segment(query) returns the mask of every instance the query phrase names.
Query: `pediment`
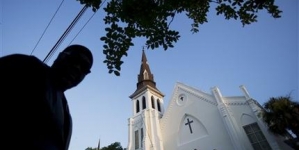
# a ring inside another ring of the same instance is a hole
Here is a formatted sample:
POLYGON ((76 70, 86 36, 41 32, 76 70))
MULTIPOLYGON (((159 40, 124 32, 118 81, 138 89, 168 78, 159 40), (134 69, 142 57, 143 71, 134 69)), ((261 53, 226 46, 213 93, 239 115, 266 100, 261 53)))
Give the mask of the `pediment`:
POLYGON ((167 108, 164 113, 163 117, 161 119, 161 129, 163 129, 164 123, 165 122, 167 122, 168 118, 175 114, 179 111, 185 111, 183 110, 187 108, 185 107, 189 107, 195 103, 201 103, 205 105, 216 106, 217 106, 217 104, 216 100, 213 96, 213 95, 207 93, 196 89, 194 88, 178 82, 176 84, 172 95, 167 108))

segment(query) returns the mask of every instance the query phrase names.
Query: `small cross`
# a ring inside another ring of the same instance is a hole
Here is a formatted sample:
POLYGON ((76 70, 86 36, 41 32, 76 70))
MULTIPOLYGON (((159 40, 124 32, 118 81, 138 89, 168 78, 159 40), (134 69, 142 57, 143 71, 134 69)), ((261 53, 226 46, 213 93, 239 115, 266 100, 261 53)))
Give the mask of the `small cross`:
POLYGON ((184 124, 187 125, 188 125, 190 130, 191 135, 193 133, 192 130, 191 123, 193 123, 193 120, 190 121, 188 117, 187 119, 187 123, 184 124))

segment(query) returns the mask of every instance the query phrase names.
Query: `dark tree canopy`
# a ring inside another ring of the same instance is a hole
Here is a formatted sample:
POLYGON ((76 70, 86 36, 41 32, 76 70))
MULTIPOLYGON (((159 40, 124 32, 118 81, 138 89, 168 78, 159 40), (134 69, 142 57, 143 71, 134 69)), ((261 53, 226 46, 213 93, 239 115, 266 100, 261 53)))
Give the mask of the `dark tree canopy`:
MULTIPOLYGON (((170 29, 170 25, 175 16, 181 13, 185 13, 187 17, 193 21, 191 25, 191 32, 195 33, 198 32, 199 25, 208 22, 207 14, 209 11, 211 5, 215 6, 217 14, 215 15, 223 15, 227 20, 232 19, 239 20, 243 25, 247 25, 257 21, 258 12, 261 10, 266 10, 273 18, 279 18, 282 11, 274 4, 275 0, 180 0, 109 0, 104 8, 106 15, 103 20, 108 26, 105 30, 107 34, 100 39, 105 43, 103 46, 103 52, 106 56, 106 60, 104 60, 110 73, 114 73, 116 76, 120 75, 121 66, 123 62, 121 57, 129 55, 127 53, 131 45, 133 47, 132 39, 139 37, 145 37, 146 39, 145 47, 153 49, 161 47, 165 50, 174 46, 173 44, 179 40, 180 36, 178 31, 170 29)), ((93 11, 97 11, 100 7, 102 0, 76 0, 85 6, 92 7, 93 11)))
POLYGON ((84 150, 98 150, 98 148, 93 148, 89 147, 84 150))
POLYGON ((275 134, 281 135, 283 136, 288 135, 288 130, 295 134, 298 139, 299 137, 299 103, 295 101, 292 100, 290 96, 282 96, 280 97, 273 97, 268 100, 264 105, 265 110, 262 114, 263 119, 268 126, 270 131, 275 134))
POLYGON ((281 136, 290 138, 287 142, 291 147, 295 149, 299 149, 299 104, 297 101, 293 101, 290 96, 282 96, 280 97, 272 97, 265 103, 264 104, 264 111, 260 114, 265 123, 267 124, 269 131, 277 135, 281 135, 281 136), (288 132, 290 131, 297 137, 294 137, 288 132))
POLYGON ((120 142, 115 142, 111 144, 106 147, 102 147, 101 150, 123 150, 122 146, 121 146, 120 142))
MULTIPOLYGON (((100 148, 100 150, 119 150, 124 150, 122 147, 120 142, 115 142, 105 147, 100 148)), ((89 147, 84 150, 99 150, 98 148, 93 148, 89 147)))

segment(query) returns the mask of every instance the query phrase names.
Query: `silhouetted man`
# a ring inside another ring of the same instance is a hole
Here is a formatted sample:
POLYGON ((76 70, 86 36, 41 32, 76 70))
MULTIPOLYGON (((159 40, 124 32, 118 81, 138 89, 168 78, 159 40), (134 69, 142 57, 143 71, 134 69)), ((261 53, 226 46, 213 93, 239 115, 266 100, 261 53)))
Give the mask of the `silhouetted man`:
POLYGON ((11 149, 46 150, 68 150, 72 132, 72 122, 67 101, 65 97, 64 92, 69 89, 78 85, 90 71, 93 61, 92 54, 89 49, 81 45, 71 45, 64 49, 58 56, 51 67, 47 65, 34 56, 29 56, 21 54, 13 54, 0 58, 0 80, 1 124, 1 147, 11 149))

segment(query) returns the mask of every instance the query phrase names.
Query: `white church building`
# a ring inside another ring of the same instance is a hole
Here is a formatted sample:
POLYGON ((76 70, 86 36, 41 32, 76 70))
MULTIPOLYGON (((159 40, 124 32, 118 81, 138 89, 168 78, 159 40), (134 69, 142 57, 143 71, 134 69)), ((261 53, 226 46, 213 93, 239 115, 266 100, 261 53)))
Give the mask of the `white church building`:
POLYGON ((207 93, 191 87, 182 83, 176 83, 174 90, 169 102, 167 109, 164 108, 163 94, 156 86, 153 75, 150 70, 144 50, 142 56, 140 72, 138 76, 137 90, 130 96, 132 104, 132 115, 128 120, 128 143, 127 150, 291 150, 291 148, 283 142, 285 139, 278 137, 267 131, 267 127, 258 115, 262 108, 258 102, 251 97, 243 85, 239 87, 243 95, 237 96, 223 96, 220 90, 216 87, 211 88, 211 93, 207 93))

